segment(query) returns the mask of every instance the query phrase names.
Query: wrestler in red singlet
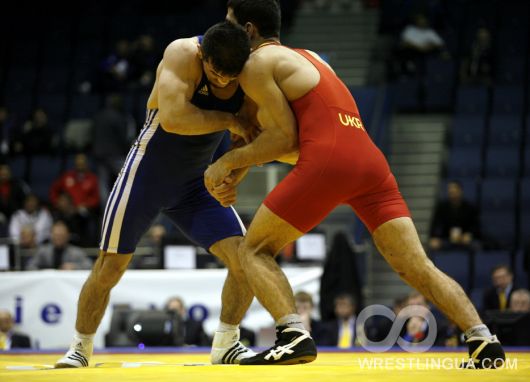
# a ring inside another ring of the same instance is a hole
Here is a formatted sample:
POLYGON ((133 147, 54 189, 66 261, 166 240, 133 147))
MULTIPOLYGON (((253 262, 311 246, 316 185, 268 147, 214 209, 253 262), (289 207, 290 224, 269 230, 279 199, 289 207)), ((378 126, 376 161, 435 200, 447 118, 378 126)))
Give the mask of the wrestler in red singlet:
POLYGON ((312 63, 320 73, 320 80, 317 86, 302 97, 290 103, 298 122, 300 155, 295 167, 281 183, 266 197, 264 204, 277 215, 302 232, 307 232, 317 225, 339 204, 348 203, 371 232, 385 222, 398 217, 410 217, 410 213, 400 193, 395 179, 383 154, 372 141, 362 123, 355 101, 347 88, 337 76, 326 66, 303 49, 294 49, 312 63))

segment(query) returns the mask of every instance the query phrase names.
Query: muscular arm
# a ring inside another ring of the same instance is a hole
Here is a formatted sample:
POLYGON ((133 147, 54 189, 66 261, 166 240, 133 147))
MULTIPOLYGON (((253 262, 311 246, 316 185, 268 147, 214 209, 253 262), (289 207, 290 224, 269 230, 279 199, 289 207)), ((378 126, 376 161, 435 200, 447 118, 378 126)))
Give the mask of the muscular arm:
POLYGON ((189 45, 178 40, 169 45, 165 52, 161 66, 158 80, 158 98, 159 116, 162 128, 167 132, 184 135, 202 135, 233 128, 238 122, 232 114, 223 112, 203 110, 190 103, 196 84, 197 74, 194 75, 195 53, 189 45))
POLYGON ((274 80, 273 73, 271 66, 261 58, 255 57, 248 62, 240 77, 240 82, 244 91, 257 105, 257 116, 262 132, 249 144, 226 153, 219 161, 230 170, 262 163, 266 163, 296 152, 298 145, 296 120, 286 98, 274 80))

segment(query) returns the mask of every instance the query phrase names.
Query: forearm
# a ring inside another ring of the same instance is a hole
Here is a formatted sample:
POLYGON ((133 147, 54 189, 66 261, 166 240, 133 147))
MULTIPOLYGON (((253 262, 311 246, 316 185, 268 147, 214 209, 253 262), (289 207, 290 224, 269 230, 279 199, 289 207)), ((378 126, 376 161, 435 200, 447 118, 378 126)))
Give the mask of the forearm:
POLYGON ((232 150, 219 159, 225 166, 231 170, 247 167, 258 164, 268 163, 291 153, 296 150, 297 143, 295 137, 288 138, 284 136, 279 136, 267 130, 259 135, 252 143, 232 150))
POLYGON ((231 127, 234 123, 234 117, 232 114, 224 112, 200 109, 190 104, 189 110, 185 113, 175 115, 175 114, 161 112, 160 120, 162 128, 166 131, 171 133, 183 135, 203 135, 225 130, 231 127))

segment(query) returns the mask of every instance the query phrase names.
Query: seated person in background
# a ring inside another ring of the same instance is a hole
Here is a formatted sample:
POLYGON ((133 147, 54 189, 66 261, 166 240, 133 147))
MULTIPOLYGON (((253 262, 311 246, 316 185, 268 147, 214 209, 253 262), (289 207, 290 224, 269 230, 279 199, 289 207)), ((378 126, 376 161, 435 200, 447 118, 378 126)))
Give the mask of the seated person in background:
POLYGON ((399 54, 401 58, 404 72, 411 74, 424 71, 425 58, 430 54, 442 51, 445 47, 445 43, 438 33, 430 26, 427 18, 424 14, 419 14, 414 17, 413 23, 409 23, 402 32, 400 38, 399 54))
POLYGON ((73 270, 76 269, 90 269, 92 266, 92 262, 81 248, 69 244, 69 232, 67 226, 62 222, 57 222, 52 226, 51 242, 40 246, 34 256, 27 262, 26 270, 49 269, 73 270))
POLYGON ((9 165, 5 164, 0 164, 0 226, 7 226, 7 225, 12 214, 18 209, 22 208, 24 200, 28 190, 28 187, 21 181, 12 177, 9 165))
POLYGON ((165 306, 165 310, 168 312, 179 316, 183 324, 184 334, 184 345, 206 346, 211 346, 211 341, 204 331, 202 323, 189 318, 182 297, 174 296, 168 300, 165 306))
POLYGON ((9 225, 9 235, 16 244, 20 241, 20 232, 22 227, 26 225, 30 225, 33 227, 36 234, 36 240, 38 244, 42 243, 49 239, 52 223, 52 217, 50 213, 47 209, 40 206, 39 198, 32 194, 26 196, 23 209, 17 210, 12 216, 9 225))
POLYGON ((477 209, 471 203, 464 199, 463 191, 461 184, 455 181, 450 181, 447 186, 447 199, 439 201, 436 206, 431 225, 430 239, 429 244, 431 250, 436 250, 445 249, 454 246, 470 246, 473 240, 479 237, 479 222, 477 209))
POLYGON ((356 303, 352 294, 343 293, 336 296, 334 300, 335 312, 336 320, 326 323, 329 331, 329 337, 331 342, 331 346, 336 346, 340 348, 350 348, 354 346, 355 342, 355 318, 356 303))
POLYGON ((22 265, 26 263, 27 259, 32 258, 38 249, 38 245, 36 241, 36 234, 33 226, 28 224, 22 227, 20 233, 20 240, 16 245, 19 252, 21 256, 21 263, 22 265))
POLYGON ((530 291, 526 289, 518 289, 513 291, 510 298, 509 309, 510 311, 520 313, 526 313, 530 312, 530 291))
POLYGON ((85 154, 77 154, 75 158, 75 165, 74 169, 69 170, 64 173, 57 179, 53 183, 50 190, 50 201, 55 206, 58 198, 61 194, 66 193, 70 195, 75 206, 81 215, 86 215, 90 213, 95 213, 99 208, 100 202, 99 185, 97 175, 89 170, 87 158, 85 154))
POLYGON ((461 83, 490 85, 491 84, 494 71, 494 53, 492 45, 491 33, 487 28, 483 27, 477 29, 475 37, 467 53, 462 60, 460 70, 461 83))
POLYGON ((325 327, 322 322, 313 318, 314 303, 311 294, 304 291, 299 291, 294 296, 296 309, 301 318, 305 328, 310 332, 317 346, 331 346, 336 344, 331 344, 330 345, 325 327))
POLYGON ((27 335, 13 331, 14 321, 12 316, 9 311, 4 309, 0 309, 0 351, 4 350, 8 350, 18 348, 30 348, 31 346, 30 339, 27 335))
POLYGON ((491 310, 499 310, 503 311, 507 309, 514 289, 513 280, 513 274, 509 266, 504 264, 502 264, 493 268, 491 274, 493 286, 486 290, 483 297, 483 304, 482 306, 484 311, 491 310))
POLYGON ((48 116, 45 110, 41 108, 36 108, 33 113, 31 119, 25 122, 14 140, 13 147, 13 152, 17 154, 21 153, 29 157, 36 154, 49 155, 53 153, 55 149, 55 143, 53 139, 53 129, 49 126, 48 116))
POLYGON ((142 237, 137 247, 142 249, 144 251, 140 256, 137 249, 136 256, 133 256, 129 267, 135 269, 161 269, 162 260, 163 241, 167 236, 167 230, 163 224, 155 223, 149 229, 142 237))
POLYGON ((87 244, 88 240, 86 240, 88 224, 86 216, 82 216, 73 203, 71 196, 67 193, 61 193, 56 200, 52 212, 53 219, 55 222, 60 221, 64 222, 68 228, 70 233, 70 241, 75 244, 81 245, 82 244, 87 244))

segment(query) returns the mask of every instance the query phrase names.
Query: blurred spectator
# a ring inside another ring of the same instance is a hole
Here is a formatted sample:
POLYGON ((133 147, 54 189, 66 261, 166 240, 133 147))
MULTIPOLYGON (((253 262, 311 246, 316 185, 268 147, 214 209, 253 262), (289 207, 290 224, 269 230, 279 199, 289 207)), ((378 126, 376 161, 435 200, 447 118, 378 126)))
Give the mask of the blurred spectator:
POLYGON ((189 318, 187 314, 183 299, 180 297, 176 296, 170 298, 165 305, 165 310, 174 315, 178 315, 183 322, 184 336, 184 345, 206 346, 210 346, 212 343, 204 331, 202 323, 189 318))
POLYGON ((355 321, 356 317, 355 314, 356 304, 352 295, 344 293, 345 294, 340 294, 335 297, 334 302, 336 320, 326 323, 329 331, 329 335, 332 346, 336 346, 340 348, 351 348, 355 343, 355 321))
POLYGON ((152 36, 146 34, 141 36, 134 42, 130 62, 130 74, 131 80, 135 81, 140 86, 144 88, 148 88, 154 83, 155 75, 154 71, 156 68, 160 58, 159 53, 156 49, 155 41, 152 36))
POLYGON ((507 309, 514 289, 513 280, 513 274, 509 266, 503 264, 494 267, 491 273, 493 286, 485 291, 484 293, 482 306, 484 311, 491 310, 499 310, 503 311, 507 309))
POLYGON ((92 262, 81 248, 69 244, 69 232, 67 226, 62 222, 58 222, 53 225, 51 235, 51 243, 43 245, 39 247, 33 258, 29 260, 26 266, 26 270, 47 269, 59 269, 63 270, 86 269, 91 269, 92 262))
POLYGON ((450 181, 447 186, 447 199, 439 201, 436 206, 431 225, 430 239, 429 243, 430 249, 435 250, 444 249, 453 246, 470 246, 473 240, 479 238, 479 222, 477 208, 464 198, 462 187, 457 181, 450 181))
POLYGON ((24 123, 22 130, 18 133, 13 146, 14 153, 21 153, 27 156, 38 154, 49 154, 53 153, 53 133, 48 121, 48 117, 46 113, 42 108, 38 108, 32 113, 32 118, 24 123))
POLYGON ((509 310, 513 312, 526 313, 530 312, 530 291, 526 289, 516 289, 511 295, 510 299, 509 310))
POLYGON ((414 22, 405 27, 401 34, 398 52, 403 73, 407 74, 424 73, 425 59, 428 55, 444 52, 445 43, 436 31, 430 27, 428 19, 422 14, 417 14, 414 18, 414 22))
POLYGON ((54 222, 61 221, 65 223, 70 232, 70 241, 75 244, 82 245, 90 245, 91 241, 89 236, 88 217, 85 215, 81 215, 73 203, 71 196, 66 193, 62 193, 57 197, 52 214, 54 222))
POLYGON ((5 164, 0 164, 0 226, 5 226, 6 228, 12 214, 23 206, 25 196, 29 190, 27 186, 21 181, 12 177, 9 165, 5 164))
POLYGON ((94 137, 93 142, 98 142, 93 147, 93 153, 97 163, 97 173, 100 184, 100 193, 102 200, 106 200, 109 194, 110 189, 125 160, 126 155, 129 149, 135 133, 134 121, 126 115, 123 109, 123 99, 118 95, 109 95, 106 100, 106 106, 94 116, 94 137))
MULTIPOLYGON (((403 338, 407 341, 413 343, 420 342, 424 339, 427 334, 428 330, 428 322, 423 318, 418 316, 414 316, 409 319, 405 327, 405 331, 403 334, 403 338)), ((417 291, 413 291, 408 295, 406 306, 420 306, 429 309, 429 306, 424 296, 417 291)))
POLYGON ((68 193, 71 197, 74 204, 80 214, 85 215, 89 213, 94 213, 99 209, 100 199, 98 179, 95 173, 91 172, 88 166, 88 161, 86 155, 81 153, 75 156, 75 165, 74 169, 66 171, 53 183, 50 192, 50 200, 53 205, 56 204, 58 196, 63 193, 68 193))
POLYGON ((0 157, 5 157, 9 155, 14 132, 15 132, 15 121, 8 109, 4 106, 0 106, 0 157))
POLYGON ((117 42, 114 51, 107 56, 101 63, 100 68, 100 89, 102 93, 117 92, 126 89, 130 74, 130 64, 129 60, 131 48, 129 41, 123 39, 118 41, 117 42))
MULTIPOLYGON (((389 334, 394 322, 382 316, 374 316, 367 320, 365 326, 365 331, 367 336, 369 340, 377 342, 383 341, 389 334)), ((392 307, 393 312, 397 316, 404 307, 407 306, 408 300, 409 297, 405 295, 394 299, 392 307)))
POLYGON ((491 39, 491 33, 487 28, 482 27, 477 30, 476 35, 467 54, 464 57, 461 63, 460 72, 461 82, 468 84, 482 84, 487 85, 491 84, 492 78, 494 71, 494 56, 491 39))
POLYGON ((14 322, 13 318, 10 312, 4 309, 0 309, 0 350, 8 350, 18 348, 30 348, 31 344, 30 337, 24 334, 17 332, 13 331, 14 322))
POLYGON ((140 241, 137 247, 148 252, 133 256, 131 263, 131 268, 138 269, 157 269, 161 268, 161 262, 163 241, 167 234, 166 228, 161 224, 153 224, 140 241))
POLYGON ((325 326, 322 322, 313 318, 314 304, 311 294, 304 291, 299 291, 294 296, 296 309, 302 320, 304 326, 311 334, 317 345, 322 346, 332 346, 328 342, 328 338, 325 326))
POLYGON ((32 225, 26 225, 21 228, 20 235, 20 240, 17 245, 19 252, 21 256, 21 265, 24 265, 26 263, 26 259, 32 258, 38 249, 38 245, 36 241, 36 234, 34 229, 32 225))
POLYGON ((42 243, 49 239, 52 223, 52 216, 48 210, 40 205, 39 199, 33 194, 28 194, 25 199, 23 208, 16 211, 12 216, 9 225, 9 235, 17 244, 20 240, 20 236, 21 228, 26 225, 30 225, 34 228, 36 236, 36 240, 38 244, 42 243))

